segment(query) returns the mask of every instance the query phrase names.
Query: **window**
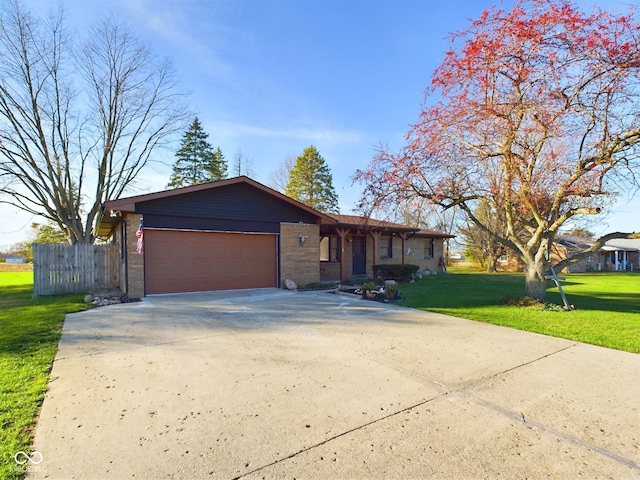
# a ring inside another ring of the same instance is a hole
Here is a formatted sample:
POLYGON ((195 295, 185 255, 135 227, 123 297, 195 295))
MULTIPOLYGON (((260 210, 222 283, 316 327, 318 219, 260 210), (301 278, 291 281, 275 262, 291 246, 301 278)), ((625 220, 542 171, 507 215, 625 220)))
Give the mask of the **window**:
POLYGON ((335 262, 339 261, 339 247, 338 249, 339 238, 336 236, 326 236, 320 238, 320 261, 331 262, 335 262))
POLYGON ((509 259, 508 251, 506 251, 498 258, 498 262, 503 263, 508 263, 509 259))
POLYGON ((391 235, 390 237, 380 237, 380 258, 383 259, 388 258, 392 258, 393 248, 393 244, 391 235))
POLYGON ((425 239, 424 246, 424 257, 427 258, 433 258, 434 256, 434 247, 435 243, 433 238, 429 238, 431 239, 425 239))

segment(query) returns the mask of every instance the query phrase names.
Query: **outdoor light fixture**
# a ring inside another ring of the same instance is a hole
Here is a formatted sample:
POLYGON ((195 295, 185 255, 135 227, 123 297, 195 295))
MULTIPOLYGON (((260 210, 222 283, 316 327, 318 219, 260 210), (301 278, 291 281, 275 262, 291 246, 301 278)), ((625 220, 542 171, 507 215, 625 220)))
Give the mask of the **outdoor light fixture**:
POLYGON ((302 235, 300 236, 299 237, 299 242, 300 246, 303 246, 307 238, 307 236, 302 235))

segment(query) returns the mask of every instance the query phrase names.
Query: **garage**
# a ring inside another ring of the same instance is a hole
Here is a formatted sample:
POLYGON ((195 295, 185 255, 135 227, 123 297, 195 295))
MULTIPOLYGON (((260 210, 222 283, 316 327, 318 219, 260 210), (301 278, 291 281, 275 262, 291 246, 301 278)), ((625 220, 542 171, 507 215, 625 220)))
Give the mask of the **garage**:
POLYGON ((241 176, 223 180, 105 201, 97 234, 107 242, 120 247, 118 258, 113 259, 113 267, 120 289, 131 299, 157 294, 281 287, 287 278, 302 286, 320 280, 319 244, 321 223, 335 223, 334 219, 249 178, 241 176))
POLYGON ((264 233, 237 233, 144 229, 144 262, 145 294, 152 294, 277 287, 277 235, 264 233))

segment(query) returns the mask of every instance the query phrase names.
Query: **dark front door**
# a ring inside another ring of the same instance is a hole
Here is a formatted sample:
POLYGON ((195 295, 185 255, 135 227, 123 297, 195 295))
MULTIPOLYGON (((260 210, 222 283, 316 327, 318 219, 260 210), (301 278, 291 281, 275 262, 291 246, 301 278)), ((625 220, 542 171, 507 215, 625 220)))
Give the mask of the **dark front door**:
POLYGON ((353 251, 353 268, 352 275, 362 275, 366 274, 366 237, 359 237, 355 236, 357 237, 353 237, 352 247, 353 251))

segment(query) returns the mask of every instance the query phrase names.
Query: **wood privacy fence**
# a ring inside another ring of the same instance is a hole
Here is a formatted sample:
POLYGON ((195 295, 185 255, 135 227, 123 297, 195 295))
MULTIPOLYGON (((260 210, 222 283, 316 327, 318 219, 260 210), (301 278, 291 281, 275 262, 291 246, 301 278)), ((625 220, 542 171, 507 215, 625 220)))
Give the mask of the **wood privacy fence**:
POLYGON ((117 245, 88 245, 78 244, 74 245, 58 244, 33 244, 34 296, 70 293, 84 293, 104 289, 114 289, 119 287, 119 250, 117 245))

